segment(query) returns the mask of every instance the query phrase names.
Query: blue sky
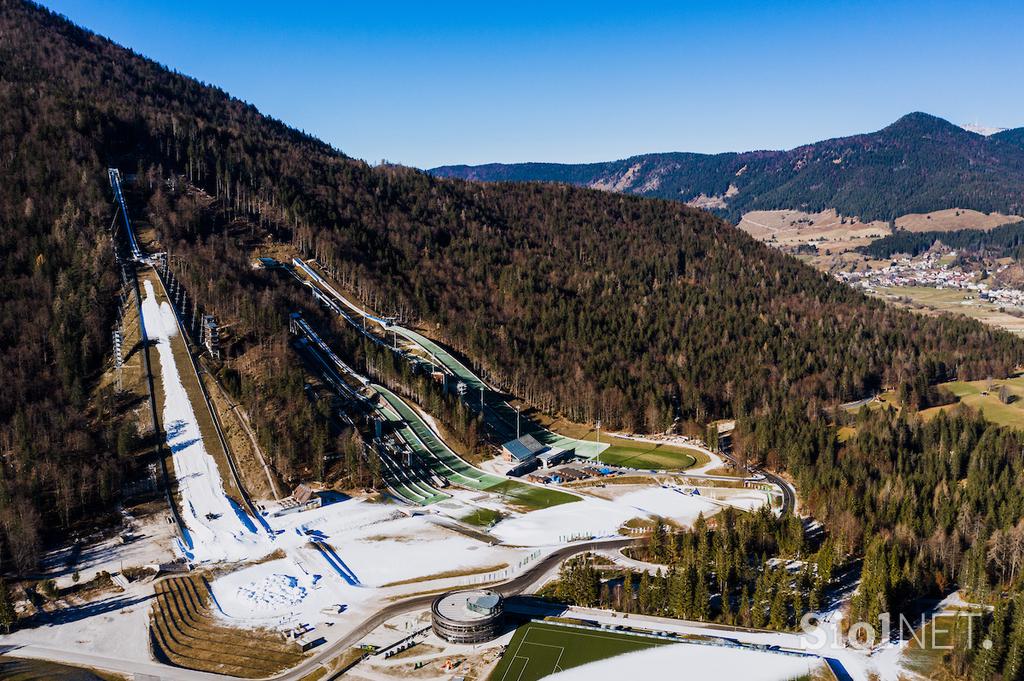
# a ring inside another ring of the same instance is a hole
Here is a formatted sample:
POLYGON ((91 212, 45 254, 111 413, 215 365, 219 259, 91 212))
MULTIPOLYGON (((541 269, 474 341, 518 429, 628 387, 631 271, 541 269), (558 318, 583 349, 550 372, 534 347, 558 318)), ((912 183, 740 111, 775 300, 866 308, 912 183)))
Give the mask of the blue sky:
POLYGON ((235 2, 44 0, 44 4, 81 24, 185 74, 219 86, 273 116, 328 141, 346 153, 373 162, 384 159, 421 167, 452 163, 610 160, 652 151, 722 151, 790 147, 815 140, 877 129, 910 111, 923 110, 957 122, 1012 127, 1024 126, 1024 51, 1019 48, 1024 2, 781 2, 763 1, 643 3, 423 2, 235 2))

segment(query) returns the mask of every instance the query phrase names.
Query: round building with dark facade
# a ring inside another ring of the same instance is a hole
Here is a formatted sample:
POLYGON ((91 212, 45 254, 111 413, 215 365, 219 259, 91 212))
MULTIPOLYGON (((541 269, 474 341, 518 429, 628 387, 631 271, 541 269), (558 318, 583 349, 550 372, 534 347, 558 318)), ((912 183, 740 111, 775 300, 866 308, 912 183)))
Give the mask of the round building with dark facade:
POLYGON ((500 635, 503 622, 504 605, 502 595, 489 590, 478 589, 448 592, 435 599, 431 607, 432 629, 436 635, 446 641, 459 644, 474 644, 492 640, 500 635))

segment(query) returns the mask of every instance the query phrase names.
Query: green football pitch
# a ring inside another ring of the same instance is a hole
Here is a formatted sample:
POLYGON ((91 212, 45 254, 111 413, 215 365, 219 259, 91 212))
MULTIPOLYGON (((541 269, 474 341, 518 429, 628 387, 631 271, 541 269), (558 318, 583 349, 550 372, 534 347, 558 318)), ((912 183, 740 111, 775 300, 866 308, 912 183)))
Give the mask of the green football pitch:
POLYGON ((537 622, 530 622, 520 627, 515 633, 497 666, 487 681, 537 681, 548 675, 590 662, 669 643, 655 638, 618 633, 596 629, 584 629, 537 622))

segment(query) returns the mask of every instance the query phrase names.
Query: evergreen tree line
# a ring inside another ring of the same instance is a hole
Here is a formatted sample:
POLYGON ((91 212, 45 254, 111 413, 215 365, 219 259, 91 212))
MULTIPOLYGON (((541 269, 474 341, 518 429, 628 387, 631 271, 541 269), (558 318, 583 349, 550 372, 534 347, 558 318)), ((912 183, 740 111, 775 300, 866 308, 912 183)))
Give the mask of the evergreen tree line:
POLYGON ((938 242, 952 249, 997 258, 1010 257, 1019 260, 1024 252, 1024 222, 1016 222, 1000 226, 991 230, 963 229, 950 231, 937 231, 915 232, 900 230, 858 248, 858 251, 877 259, 884 259, 900 253, 916 256, 926 252, 938 242))
POLYGON ((1022 588, 1020 565, 1024 562, 1024 499, 1018 487, 1024 473, 1024 439, 1020 432, 990 424, 979 413, 960 407, 924 420, 909 408, 899 411, 862 409, 847 425, 853 432, 841 443, 837 438, 835 427, 824 418, 808 419, 804 411, 791 406, 771 416, 737 424, 736 446, 748 459, 788 471, 801 492, 801 507, 824 522, 844 553, 864 556, 861 586, 852 603, 852 616, 877 626, 876 618, 881 612, 899 613, 921 596, 943 596, 959 586, 971 598, 986 601, 1006 591, 1017 592, 1022 588))
POLYGON ((1024 677, 1024 595, 1018 593, 1010 597, 999 599, 991 614, 969 622, 963 617, 956 617, 952 625, 951 650, 945 654, 945 663, 952 672, 962 678, 978 681, 998 680, 1003 681, 1021 681, 1024 677))
POLYGON ((709 524, 701 514, 691 530, 671 530, 659 519, 643 543, 631 551, 633 558, 662 565, 653 573, 627 571, 622 578, 601 579, 601 570, 590 559, 578 558, 564 563, 554 595, 565 602, 585 606, 600 605, 628 612, 716 622, 756 628, 789 629, 797 627, 804 614, 821 607, 825 593, 845 559, 837 543, 828 539, 812 550, 804 536, 802 522, 795 516, 778 517, 766 508, 753 513, 739 513, 728 507, 709 524), (790 560, 797 561, 791 571, 787 566, 790 560))

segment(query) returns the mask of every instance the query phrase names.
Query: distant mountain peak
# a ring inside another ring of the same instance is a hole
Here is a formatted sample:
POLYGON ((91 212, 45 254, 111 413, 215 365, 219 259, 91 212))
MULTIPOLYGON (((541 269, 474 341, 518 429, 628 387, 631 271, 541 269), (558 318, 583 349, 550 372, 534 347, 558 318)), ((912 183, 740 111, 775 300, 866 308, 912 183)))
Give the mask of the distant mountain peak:
POLYGON ((880 132, 891 132, 930 133, 944 133, 958 135, 967 130, 940 117, 922 112, 912 112, 903 116, 885 128, 880 132))
POLYGON ((1009 130, 1008 128, 1000 127, 988 126, 977 122, 973 122, 960 126, 965 130, 987 137, 1009 130))
POLYGON ((600 189, 687 202, 737 221, 744 213, 755 210, 793 209, 813 212, 828 209, 866 220, 888 220, 895 216, 957 207, 1008 214, 1024 214, 1024 205, 1019 188, 1024 182, 1024 128, 983 135, 922 111, 908 113, 879 131, 815 142, 788 150, 714 154, 649 154, 603 163, 575 164, 492 164, 485 166, 450 166, 431 169, 434 175, 484 181, 542 181, 567 183, 600 189))

